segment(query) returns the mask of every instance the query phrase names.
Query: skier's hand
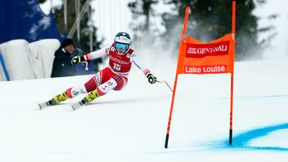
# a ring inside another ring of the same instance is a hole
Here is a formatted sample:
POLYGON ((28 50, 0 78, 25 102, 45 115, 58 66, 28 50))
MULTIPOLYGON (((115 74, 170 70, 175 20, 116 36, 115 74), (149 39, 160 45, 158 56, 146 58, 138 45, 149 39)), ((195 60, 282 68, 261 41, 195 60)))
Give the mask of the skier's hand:
POLYGON ((157 78, 153 75, 149 73, 146 77, 148 78, 148 82, 151 84, 153 84, 157 82, 157 78))
POLYGON ((71 59, 71 63, 72 65, 77 64, 81 62, 81 56, 75 56, 71 59))

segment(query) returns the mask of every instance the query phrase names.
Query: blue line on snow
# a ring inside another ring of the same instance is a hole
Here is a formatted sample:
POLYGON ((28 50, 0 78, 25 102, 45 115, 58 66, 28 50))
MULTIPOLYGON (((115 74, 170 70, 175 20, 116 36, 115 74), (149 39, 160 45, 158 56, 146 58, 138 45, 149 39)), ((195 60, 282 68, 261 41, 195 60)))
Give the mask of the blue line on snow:
MULTIPOLYGON (((220 143, 220 147, 229 148, 250 149, 257 150, 284 151, 288 151, 288 148, 283 147, 265 146, 249 146, 249 142, 258 138, 264 137, 271 133, 275 131, 278 131, 284 129, 288 129, 288 123, 283 123, 285 124, 280 124, 271 126, 263 127, 264 128, 255 129, 236 135, 233 138, 233 145, 231 146, 228 145, 228 140, 224 140, 226 141, 220 143)), ((215 148, 219 148, 219 144, 218 147, 216 146, 215 148)))

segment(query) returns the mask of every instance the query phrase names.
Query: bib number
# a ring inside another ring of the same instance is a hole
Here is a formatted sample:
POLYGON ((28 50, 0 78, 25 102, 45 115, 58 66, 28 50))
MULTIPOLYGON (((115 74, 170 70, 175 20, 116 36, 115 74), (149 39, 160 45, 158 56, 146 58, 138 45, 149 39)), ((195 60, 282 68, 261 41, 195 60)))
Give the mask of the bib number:
POLYGON ((117 64, 118 63, 113 63, 113 69, 117 71, 120 71, 121 69, 121 65, 117 64))

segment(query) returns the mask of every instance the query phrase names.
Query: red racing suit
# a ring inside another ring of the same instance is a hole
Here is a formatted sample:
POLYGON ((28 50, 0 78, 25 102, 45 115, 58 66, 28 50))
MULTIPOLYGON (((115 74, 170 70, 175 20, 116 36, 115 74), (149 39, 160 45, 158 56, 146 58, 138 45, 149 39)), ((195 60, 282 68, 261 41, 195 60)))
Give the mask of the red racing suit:
POLYGON ((141 64, 137 57, 134 53, 134 50, 130 48, 122 55, 117 54, 114 43, 112 45, 93 52, 87 54, 83 56, 85 60, 91 60, 99 58, 108 55, 109 59, 109 62, 107 67, 101 70, 83 85, 79 85, 68 89, 66 92, 69 98, 72 98, 78 95, 78 94, 87 93, 96 89, 96 87, 100 96, 101 96, 107 93, 111 90, 120 90, 127 84, 128 80, 128 75, 132 65, 132 62, 138 68, 146 75, 147 75, 151 72, 141 64))

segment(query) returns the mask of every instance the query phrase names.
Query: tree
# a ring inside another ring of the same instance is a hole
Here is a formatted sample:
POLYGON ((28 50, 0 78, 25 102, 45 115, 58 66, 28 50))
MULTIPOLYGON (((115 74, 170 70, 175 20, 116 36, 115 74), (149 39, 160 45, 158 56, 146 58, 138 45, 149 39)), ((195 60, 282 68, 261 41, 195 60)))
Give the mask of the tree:
MULTIPOLYGON (((180 37, 183 21, 186 6, 191 7, 191 13, 189 16, 189 21, 187 27, 187 34, 200 41, 207 42, 214 40, 223 36, 226 34, 231 33, 231 26, 232 0, 180 0, 163 0, 164 5, 169 5, 174 7, 170 12, 166 12, 160 13, 166 30, 161 35, 163 46, 167 46, 167 43, 170 43, 169 46, 174 48, 173 53, 177 53, 177 49, 179 44, 179 40, 171 40, 171 38, 180 37)), ((261 58, 261 53, 263 49, 263 43, 268 40, 258 40, 259 33, 264 31, 271 30, 271 26, 261 29, 259 29, 257 24, 258 18, 252 13, 255 8, 255 2, 252 0, 237 0, 236 33, 236 60, 241 60, 251 58, 261 58)), ((133 2, 133 7, 130 7, 134 16, 138 17, 145 15, 139 8, 144 8, 145 3, 150 0, 139 0, 133 2)), ((261 4, 265 3, 265 0, 256 0, 257 3, 261 4)), ((147 8, 153 13, 153 8, 147 8)), ((139 28, 135 30, 142 30, 141 26, 139 28)), ((147 23, 146 23, 146 25, 152 25, 147 23)))
POLYGON ((141 23, 137 24, 137 26, 134 26, 133 30, 136 31, 149 31, 149 28, 151 13, 154 12, 152 8, 152 4, 153 5, 158 3, 158 0, 137 0, 129 3, 128 6, 130 9, 133 15, 133 17, 137 19, 143 15, 145 17, 145 21, 141 23))
MULTIPOLYGON (((231 0, 205 0, 197 1, 199 0, 194 0, 176 1, 172 0, 165 3, 174 3, 178 8, 178 15, 169 17, 168 21, 177 21, 180 23, 184 16, 185 8, 188 5, 191 9, 191 11, 187 33, 193 37, 201 41, 208 42, 214 40, 223 36, 226 34, 231 32, 231 14, 232 10, 231 6, 232 2, 231 0)), ((236 60, 241 60, 249 58, 261 58, 261 43, 258 42, 258 35, 259 33, 257 23, 257 17, 252 13, 255 8, 255 4, 253 0, 237 0, 236 33, 236 60)), ((169 29, 173 29, 171 26, 165 26, 169 29)), ((259 1, 259 3, 263 3, 266 1, 259 1)), ((172 25, 168 23, 167 23, 167 25, 172 25)))
POLYGON ((141 49, 141 47, 145 46, 148 43, 150 47, 150 43, 154 41, 154 36, 152 36, 152 28, 153 24, 151 21, 151 17, 155 17, 155 10, 153 9, 153 5, 157 4, 159 0, 133 0, 135 1, 131 1, 128 5, 132 13, 133 20, 137 20, 136 21, 132 21, 130 24, 131 27, 134 32, 134 37, 133 35, 134 41, 134 45, 141 49))
MULTIPOLYGON (((97 29, 95 26, 88 24, 91 23, 88 18, 88 14, 85 14, 83 18, 82 18, 80 22, 80 26, 81 30, 80 29, 81 41, 77 42, 77 46, 81 48, 84 52, 90 52, 89 36, 91 30, 93 37, 93 50, 95 50, 99 49, 101 44, 104 40, 98 40, 96 33, 97 29)), ((75 4, 75 0, 67 0, 67 30, 69 31, 65 31, 64 22, 64 11, 63 13, 64 4, 60 7, 56 8, 54 8, 53 7, 55 20, 59 31, 65 37, 68 33, 72 26, 76 18, 75 4)), ((81 9, 82 5, 88 0, 80 0, 80 7, 81 9)), ((76 41, 76 34, 74 34, 72 38, 76 41)), ((41 0, 38 2, 43 3, 48 0, 41 0)), ((89 5, 89 9, 91 10, 91 8, 89 5)))

